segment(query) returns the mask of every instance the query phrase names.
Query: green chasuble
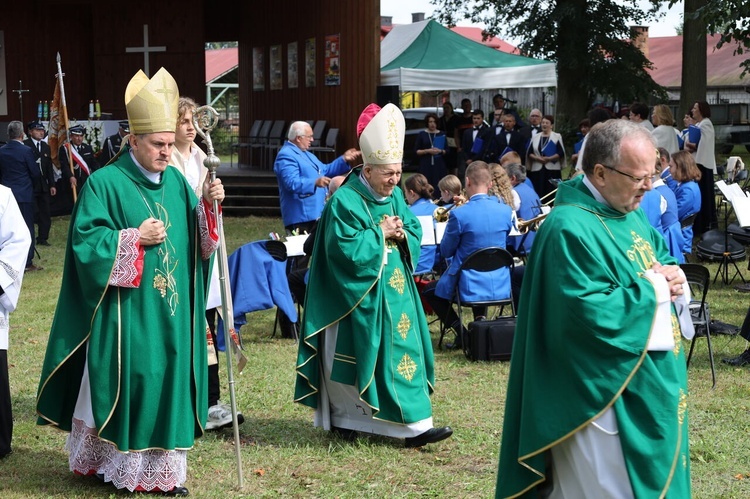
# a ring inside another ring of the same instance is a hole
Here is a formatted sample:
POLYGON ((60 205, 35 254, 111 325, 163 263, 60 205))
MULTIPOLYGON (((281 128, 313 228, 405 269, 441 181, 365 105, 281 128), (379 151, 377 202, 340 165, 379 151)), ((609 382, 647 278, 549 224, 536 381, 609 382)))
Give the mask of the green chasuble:
POLYGON ((302 335, 298 353, 295 401, 317 408, 320 383, 321 337, 326 327, 338 322, 336 353, 330 379, 342 383, 357 386, 362 401, 373 409, 373 418, 401 424, 408 424, 432 417, 430 396, 434 382, 434 370, 432 345, 426 320, 412 274, 419 256, 421 237, 421 225, 406 204, 401 190, 397 186, 392 195, 381 201, 374 198, 359 178, 356 168, 327 203, 317 227, 305 302, 302 335), (403 220, 406 242, 397 244, 385 240, 379 224, 386 215, 397 215, 403 220))
POLYGON ((195 194, 177 169, 170 166, 162 173, 160 183, 154 183, 144 177, 127 153, 111 164, 95 172, 87 181, 74 208, 70 221, 62 284, 42 371, 37 400, 38 424, 52 425, 69 432, 85 363, 88 359, 93 413, 98 437, 113 444, 121 451, 138 451, 151 448, 169 450, 192 448, 195 437, 202 435, 207 409, 207 372, 205 330, 205 298, 209 261, 202 260, 195 194), (130 273, 135 276, 133 255, 117 252, 135 247, 134 231, 149 217, 159 218, 167 229, 167 240, 159 245, 144 247, 142 278, 137 288, 109 285, 111 278, 123 283, 130 273))
POLYGON ((679 326, 672 307, 672 331, 676 346, 673 351, 646 351, 657 306, 655 289, 643 274, 655 260, 662 264, 675 264, 661 235, 650 226, 641 208, 625 215, 596 201, 580 176, 559 186, 554 209, 538 231, 524 276, 510 370, 497 480, 496 497, 537 497, 537 485, 549 478, 546 462, 550 448, 576 433, 612 406, 616 414, 625 463, 635 497, 691 497, 687 429, 687 377, 679 326))

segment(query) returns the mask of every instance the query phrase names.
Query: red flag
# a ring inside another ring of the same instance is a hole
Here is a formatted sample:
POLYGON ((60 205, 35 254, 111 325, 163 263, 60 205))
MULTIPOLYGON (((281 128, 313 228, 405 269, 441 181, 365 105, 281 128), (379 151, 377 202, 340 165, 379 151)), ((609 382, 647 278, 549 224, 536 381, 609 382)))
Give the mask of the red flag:
POLYGON ((48 141, 51 151, 51 158, 55 166, 60 169, 60 162, 58 156, 60 146, 67 141, 67 132, 62 113, 63 107, 59 82, 59 78, 56 78, 56 82, 54 90, 54 94, 50 109, 48 141))

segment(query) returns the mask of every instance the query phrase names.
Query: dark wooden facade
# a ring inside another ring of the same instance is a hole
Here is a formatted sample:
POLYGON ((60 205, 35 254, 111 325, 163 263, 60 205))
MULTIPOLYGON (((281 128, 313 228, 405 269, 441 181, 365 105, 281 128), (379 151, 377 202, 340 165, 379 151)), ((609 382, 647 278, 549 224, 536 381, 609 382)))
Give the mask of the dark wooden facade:
POLYGON ((241 135, 246 135, 254 119, 313 120, 326 119, 331 126, 340 128, 339 144, 343 147, 356 147, 355 126, 359 112, 375 99, 379 76, 379 0, 286 0, 281 2, 216 0, 115 1, 111 0, 29 0, 4 6, 0 24, 4 37, 7 115, 0 114, 0 122, 21 118, 21 106, 16 92, 20 79, 28 92, 23 94, 23 117, 26 122, 37 116, 37 101, 52 99, 56 69, 55 54, 61 55, 70 118, 87 119, 89 100, 99 99, 102 111, 117 119, 125 117, 124 90, 131 77, 144 66, 144 53, 126 53, 126 47, 144 46, 144 25, 148 25, 149 47, 164 46, 166 51, 149 53, 150 75, 163 66, 176 78, 182 95, 193 96, 199 103, 205 99, 205 74, 204 41, 239 41, 241 135), (325 35, 340 35, 341 85, 325 86, 323 73, 325 35), (269 71, 269 50, 272 45, 281 45, 283 84, 282 90, 270 90, 269 71), (305 84, 304 54, 305 39, 316 38, 316 86, 308 88, 305 84), (262 47, 265 57, 265 91, 253 91, 253 47, 262 47), (289 89, 287 76, 287 45, 297 41, 299 88, 289 89))
POLYGON ((240 18, 253 20, 253 28, 243 30, 239 35, 240 46, 239 55, 240 70, 241 134, 245 134, 254 119, 282 119, 288 122, 299 120, 327 120, 329 126, 340 128, 339 150, 356 146, 356 121, 362 109, 375 100, 380 67, 379 0, 323 0, 312 2, 293 0, 282 3, 289 9, 286 14, 279 16, 269 11, 265 19, 249 2, 245 4, 240 18), (326 86, 324 82, 325 35, 340 35, 340 86, 326 86), (269 61, 270 46, 281 46, 282 90, 270 90, 269 61), (264 91, 253 91, 253 51, 256 47, 262 49, 265 57, 264 91), (308 38, 315 38, 315 87, 307 87, 305 79, 305 43, 308 38), (289 89, 287 49, 290 42, 297 42, 298 87, 289 89))
MULTIPOLYGON (((36 117, 38 100, 52 100, 55 81, 57 51, 61 57, 69 117, 87 119, 89 100, 99 99, 102 112, 111 113, 114 119, 125 119, 124 91, 130 78, 144 66, 144 53, 126 53, 126 47, 140 47, 144 45, 144 25, 148 25, 149 46, 165 46, 167 51, 149 53, 150 75, 163 66, 175 77, 182 94, 196 96, 200 101, 205 94, 204 30, 202 16, 187 13, 202 9, 201 0, 150 2, 137 1, 126 3, 109 0, 78 0, 74 2, 61 0, 30 0, 26 2, 14 2, 5 7, 0 22, 5 37, 6 81, 12 91, 20 79, 29 91, 23 95, 23 115, 25 122, 36 117), (184 12, 182 16, 175 16, 174 12, 184 12)), ((8 97, 8 114, 0 119, 7 121, 20 118, 21 113, 17 94, 8 97)))

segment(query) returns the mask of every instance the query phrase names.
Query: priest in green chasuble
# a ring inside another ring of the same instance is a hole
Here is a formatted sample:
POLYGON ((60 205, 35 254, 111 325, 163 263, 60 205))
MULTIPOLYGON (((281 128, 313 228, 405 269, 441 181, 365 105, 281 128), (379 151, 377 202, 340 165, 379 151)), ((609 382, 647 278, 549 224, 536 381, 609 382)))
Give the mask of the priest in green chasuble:
POLYGON ((364 165, 353 170, 327 203, 318 224, 311 261, 298 356, 295 401, 315 408, 315 424, 348 439, 356 438, 358 433, 404 438, 406 447, 418 447, 448 438, 452 433, 451 427, 434 427, 430 397, 434 384, 434 363, 431 339, 425 316, 412 275, 420 251, 421 226, 407 205, 398 184, 401 176, 405 125, 401 111, 390 103, 383 108, 371 103, 361 114, 357 128, 364 165))
POLYGON ((524 275, 511 361, 495 497, 603 498, 690 497, 686 366, 681 337, 692 338, 693 332, 688 306, 689 296, 684 274, 669 253, 665 240, 649 223, 639 205, 645 192, 652 188, 656 149, 652 134, 636 124, 616 119, 595 125, 588 134, 583 163, 583 174, 559 185, 553 210, 539 229, 524 275))
POLYGON ((125 100, 130 125, 129 148, 105 168, 95 171, 85 184, 71 216, 60 295, 52 325, 37 396, 38 423, 69 432, 66 445, 71 472, 95 476, 124 490, 186 495, 187 451, 202 434, 206 416, 206 385, 205 296, 211 256, 218 245, 218 231, 214 222, 213 201, 223 201, 224 193, 220 180, 204 182, 200 200, 181 173, 168 163, 174 143, 179 92, 175 80, 162 68, 150 79, 140 70, 127 85, 125 100))

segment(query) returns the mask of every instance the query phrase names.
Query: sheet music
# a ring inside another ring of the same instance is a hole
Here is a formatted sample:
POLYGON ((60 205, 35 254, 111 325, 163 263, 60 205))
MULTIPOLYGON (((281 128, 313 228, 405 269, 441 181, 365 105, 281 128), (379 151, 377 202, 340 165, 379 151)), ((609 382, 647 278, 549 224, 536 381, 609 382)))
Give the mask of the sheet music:
POLYGON ((738 223, 742 228, 750 227, 750 198, 745 196, 743 197, 737 197, 731 201, 737 218, 738 223))
POLYGON ((447 222, 436 222, 435 226, 435 230, 436 242, 438 244, 442 243, 441 242, 447 226, 447 222))
POLYGON ((435 223, 432 216, 417 216, 422 228, 422 233, 421 246, 436 245, 435 223))
POLYGON ((517 214, 515 210, 513 210, 512 213, 512 225, 511 229, 508 234, 510 236, 518 236, 522 235, 518 227, 518 221, 517 214))
POLYGON ((730 202, 734 210, 739 225, 744 228, 750 227, 750 199, 747 195, 737 183, 727 184, 722 179, 714 184, 719 187, 726 200, 730 202))

